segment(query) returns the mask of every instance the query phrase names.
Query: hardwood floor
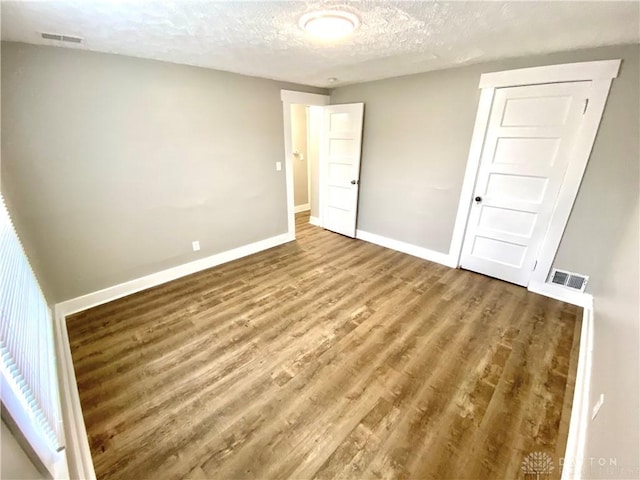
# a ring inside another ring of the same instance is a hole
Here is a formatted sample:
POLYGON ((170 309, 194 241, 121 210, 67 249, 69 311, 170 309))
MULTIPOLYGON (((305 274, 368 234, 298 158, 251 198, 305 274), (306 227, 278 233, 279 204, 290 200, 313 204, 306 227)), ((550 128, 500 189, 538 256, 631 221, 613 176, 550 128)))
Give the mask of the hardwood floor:
POLYGON ((559 478, 559 457, 564 455, 575 376, 581 315, 579 308, 533 294, 519 287, 462 270, 455 270, 310 226, 304 213, 296 217, 297 241, 73 315, 67 321, 80 397, 98 479, 207 478, 213 479, 348 478, 474 479, 525 478, 520 468, 525 455, 537 451, 551 454, 555 465, 551 478, 559 478))

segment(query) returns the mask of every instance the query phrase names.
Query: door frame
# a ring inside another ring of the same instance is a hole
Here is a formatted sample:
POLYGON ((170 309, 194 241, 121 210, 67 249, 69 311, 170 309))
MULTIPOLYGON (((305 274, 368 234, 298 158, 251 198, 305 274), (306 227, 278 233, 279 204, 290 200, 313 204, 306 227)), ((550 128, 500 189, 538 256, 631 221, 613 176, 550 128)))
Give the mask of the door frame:
POLYGON ((295 224, 294 187, 293 166, 291 124, 291 105, 296 104, 319 106, 325 106, 330 104, 330 95, 318 94, 288 90, 281 90, 281 100, 283 104, 284 137, 285 157, 285 170, 287 209, 288 226, 287 233, 292 241, 295 239, 295 224))
MULTIPOLYGON (((307 197, 309 208, 309 212, 311 212, 311 206, 312 202, 311 195, 311 165, 309 151, 309 146, 312 138, 310 126, 310 106, 306 104, 305 110, 306 132, 306 143, 307 149, 306 154, 307 178, 307 197)), ((315 132, 315 133, 317 137, 317 132, 315 132)))
MULTIPOLYGON (((583 122, 578 132, 565 175, 547 231, 543 239, 538 253, 537 262, 528 284, 528 290, 548 296, 568 301, 568 296, 575 293, 546 283, 550 271, 582 180, 604 109, 612 81, 618 75, 621 59, 563 64, 487 73, 481 75, 479 85, 481 92, 454 228, 449 255, 451 263, 459 268, 462 248, 472 204, 485 136, 496 88, 554 83, 584 81, 592 81, 588 106, 583 122)), ((582 293, 576 292, 576 301, 582 293)))

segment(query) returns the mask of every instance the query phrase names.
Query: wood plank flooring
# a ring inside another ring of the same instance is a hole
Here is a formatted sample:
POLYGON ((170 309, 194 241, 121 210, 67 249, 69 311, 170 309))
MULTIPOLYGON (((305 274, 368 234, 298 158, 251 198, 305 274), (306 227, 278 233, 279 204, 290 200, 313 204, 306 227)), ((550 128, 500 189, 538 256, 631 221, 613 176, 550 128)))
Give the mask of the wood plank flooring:
POLYGON ((377 479, 473 479, 526 478, 520 468, 525 455, 538 451, 550 454, 556 466, 550 478, 559 478, 559 458, 564 454, 576 368, 581 311, 576 307, 533 294, 522 288, 470 272, 448 268, 308 225, 308 214, 297 215, 297 241, 82 312, 67 319, 73 360, 96 472, 99 479, 161 479, 196 478, 223 479, 377 479))

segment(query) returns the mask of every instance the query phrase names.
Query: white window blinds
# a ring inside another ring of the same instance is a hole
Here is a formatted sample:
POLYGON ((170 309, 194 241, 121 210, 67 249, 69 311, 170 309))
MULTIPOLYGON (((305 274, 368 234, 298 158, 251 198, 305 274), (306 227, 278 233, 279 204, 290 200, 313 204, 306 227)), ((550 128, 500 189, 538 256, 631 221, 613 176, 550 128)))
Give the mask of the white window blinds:
POLYGON ((53 328, 51 313, 14 228, 3 200, 0 195, 0 357, 1 395, 2 403, 46 467, 51 471, 52 467, 59 459, 63 444, 63 440, 54 347, 53 328))

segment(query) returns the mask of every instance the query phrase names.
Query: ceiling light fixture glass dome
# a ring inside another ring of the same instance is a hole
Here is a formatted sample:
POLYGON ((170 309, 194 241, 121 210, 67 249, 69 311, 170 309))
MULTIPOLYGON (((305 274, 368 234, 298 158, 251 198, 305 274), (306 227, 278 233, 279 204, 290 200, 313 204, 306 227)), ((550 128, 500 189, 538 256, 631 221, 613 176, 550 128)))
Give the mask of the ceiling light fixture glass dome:
POLYGON ((325 10, 310 12, 302 16, 299 21, 300 27, 309 34, 318 38, 329 40, 345 37, 355 30, 360 24, 359 18, 352 13, 340 10, 325 10))

